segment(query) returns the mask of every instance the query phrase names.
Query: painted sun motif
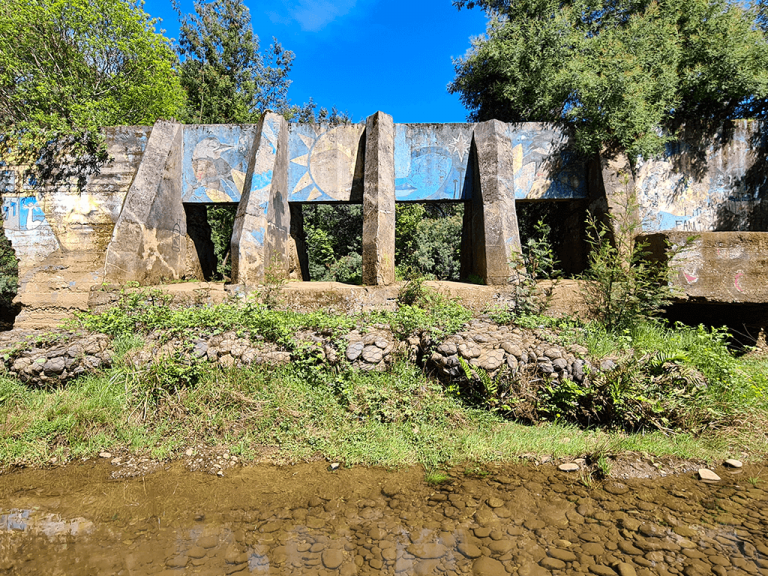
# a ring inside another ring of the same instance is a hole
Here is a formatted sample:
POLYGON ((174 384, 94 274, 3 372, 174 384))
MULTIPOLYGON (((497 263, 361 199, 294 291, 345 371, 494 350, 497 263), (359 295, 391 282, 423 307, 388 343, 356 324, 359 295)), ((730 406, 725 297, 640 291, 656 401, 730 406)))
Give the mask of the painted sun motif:
POLYGON ((458 137, 454 137, 448 147, 451 152, 458 154, 460 162, 463 162, 464 158, 468 151, 470 146, 470 142, 464 134, 465 133, 459 133, 458 137))
POLYGON ((356 125, 336 127, 321 135, 316 139, 301 133, 297 134, 304 148, 303 153, 291 159, 292 172, 300 174, 291 190, 291 196, 299 201, 328 200, 348 200, 350 195, 355 174, 357 154, 363 127, 356 125))

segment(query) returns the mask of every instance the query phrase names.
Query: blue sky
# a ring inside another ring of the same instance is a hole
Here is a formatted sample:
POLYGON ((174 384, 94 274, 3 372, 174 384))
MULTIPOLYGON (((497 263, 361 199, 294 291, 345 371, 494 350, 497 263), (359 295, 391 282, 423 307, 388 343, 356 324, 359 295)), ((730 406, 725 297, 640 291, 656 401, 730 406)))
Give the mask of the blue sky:
MULTIPOLYGON (((291 75, 292 83, 289 93, 292 103, 301 104, 312 98, 320 105, 348 111, 356 123, 378 110, 391 114, 396 122, 465 122, 467 112, 456 95, 447 94, 446 87, 455 74, 450 57, 462 56, 470 46, 469 38, 484 33, 486 18, 481 10, 458 10, 447 0, 244 0, 250 10, 253 26, 264 48, 269 45, 273 36, 286 48, 293 51, 296 57, 291 75)), ((178 22, 169 0, 147 0, 143 9, 152 16, 162 18, 161 27, 170 38, 178 38, 178 22)), ((183 12, 193 12, 193 0, 180 1, 183 12)))

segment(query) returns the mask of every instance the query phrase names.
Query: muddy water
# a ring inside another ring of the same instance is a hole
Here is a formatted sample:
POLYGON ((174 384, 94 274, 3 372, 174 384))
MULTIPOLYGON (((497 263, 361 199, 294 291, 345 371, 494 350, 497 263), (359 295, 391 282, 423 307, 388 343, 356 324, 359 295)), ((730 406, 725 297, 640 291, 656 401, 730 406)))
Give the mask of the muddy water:
POLYGON ((426 484, 421 470, 342 469, 331 473, 320 465, 231 469, 223 478, 173 467, 144 477, 125 480, 111 480, 109 465, 97 463, 48 471, 26 471, 0 476, 0 573, 23 574, 227 575, 232 574, 340 575, 367 574, 468 574, 494 576, 590 573, 599 575, 700 574, 768 574, 768 494, 763 483, 748 482, 761 471, 746 469, 738 476, 718 469, 723 481, 706 485, 688 474, 651 480, 608 481, 584 486, 577 477, 548 466, 493 467, 487 476, 469 476, 457 470, 448 482, 437 487, 426 484))

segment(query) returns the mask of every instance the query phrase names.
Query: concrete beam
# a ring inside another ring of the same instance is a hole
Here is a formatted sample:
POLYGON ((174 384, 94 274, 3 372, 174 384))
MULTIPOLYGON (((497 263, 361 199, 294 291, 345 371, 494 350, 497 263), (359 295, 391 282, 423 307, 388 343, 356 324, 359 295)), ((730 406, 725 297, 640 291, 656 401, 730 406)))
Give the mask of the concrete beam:
POLYGON ((475 125, 472 148, 475 174, 475 190, 465 209, 464 227, 462 234, 462 277, 466 278, 471 274, 478 276, 488 285, 502 285, 508 283, 514 270, 512 262, 521 249, 515 203, 512 143, 507 135, 506 124, 493 120, 475 125))
POLYGON ((395 282, 395 190, 394 125, 392 116, 378 112, 368 118, 366 125, 365 171, 363 197, 362 276, 364 285, 389 285, 395 282))
POLYGON ((241 199, 239 203, 234 225, 232 240, 232 282, 252 286, 264 283, 265 273, 269 268, 274 273, 288 277, 291 259, 291 247, 296 245, 290 242, 290 213, 287 190, 288 156, 288 133, 287 122, 282 116, 269 112, 262 117, 258 126, 241 199))
POLYGON ((159 121, 154 126, 135 177, 127 194, 106 252, 104 280, 108 282, 121 284, 131 281, 137 281, 143 285, 159 283, 164 280, 183 278, 187 265, 187 241, 186 218, 181 198, 182 126, 176 123, 159 121))

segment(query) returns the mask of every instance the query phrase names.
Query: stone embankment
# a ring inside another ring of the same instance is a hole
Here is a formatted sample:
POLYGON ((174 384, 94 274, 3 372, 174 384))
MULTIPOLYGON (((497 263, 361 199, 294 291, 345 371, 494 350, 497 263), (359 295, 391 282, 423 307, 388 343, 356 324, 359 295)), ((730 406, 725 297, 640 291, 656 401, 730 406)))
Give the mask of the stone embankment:
MULTIPOLYGON (((154 332, 144 337, 144 346, 128 351, 124 362, 132 368, 145 368, 153 363, 171 358, 187 363, 208 362, 227 368, 264 364, 278 366, 309 355, 332 366, 346 361, 353 369, 385 371, 399 357, 406 357, 413 361, 423 360, 427 368, 443 379, 450 380, 463 377, 462 358, 470 369, 481 368, 493 377, 501 370, 545 375, 553 379, 565 377, 580 383, 593 368, 584 347, 576 345, 564 347, 552 342, 554 336, 546 330, 531 330, 501 326, 481 320, 473 320, 460 332, 438 342, 425 332, 399 340, 387 324, 376 324, 353 330, 339 338, 327 333, 304 331, 294 334, 293 345, 287 348, 264 340, 261 335, 241 334, 232 331, 217 335, 187 339, 168 339, 162 332, 154 332)), ((114 343, 107 335, 76 332, 47 332, 33 331, 24 333, 11 332, 0 335, 0 353, 6 373, 32 385, 48 385, 69 380, 82 374, 111 366, 115 356, 114 343)))

